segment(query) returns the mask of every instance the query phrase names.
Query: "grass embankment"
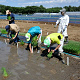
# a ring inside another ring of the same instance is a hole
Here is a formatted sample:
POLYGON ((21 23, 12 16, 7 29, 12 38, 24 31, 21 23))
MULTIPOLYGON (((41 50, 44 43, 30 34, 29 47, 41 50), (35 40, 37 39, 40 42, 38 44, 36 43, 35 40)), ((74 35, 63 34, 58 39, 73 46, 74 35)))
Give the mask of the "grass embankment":
MULTIPOLYGON (((6 30, 5 29, 1 29, 0 27, 0 32, 3 34, 7 34, 6 30)), ((19 32, 19 35, 24 36, 25 36, 25 33, 23 33, 19 32)))
MULTIPOLYGON (((79 55, 80 53, 80 42, 74 41, 69 41, 69 43, 63 46, 64 52, 67 52, 73 54, 79 55)), ((37 45, 37 36, 35 36, 32 41, 32 45, 35 46, 37 45)), ((3 34, 7 34, 7 33, 5 29, 0 29, 0 32, 3 34)), ((41 39, 42 43, 44 41, 45 37, 46 36, 42 36, 41 39)), ((25 36, 25 33, 23 33, 19 32, 19 35, 24 36, 25 36)), ((23 45, 24 45, 24 42, 22 40, 20 44, 23 45)))

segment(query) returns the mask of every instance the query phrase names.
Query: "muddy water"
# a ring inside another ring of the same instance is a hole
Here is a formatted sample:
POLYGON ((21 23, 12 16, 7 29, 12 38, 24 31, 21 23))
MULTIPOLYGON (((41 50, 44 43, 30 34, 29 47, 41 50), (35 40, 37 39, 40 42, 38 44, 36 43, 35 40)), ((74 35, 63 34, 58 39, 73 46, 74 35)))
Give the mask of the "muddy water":
POLYGON ((80 59, 77 59, 67 55, 65 55, 65 62, 67 57, 68 56, 70 60, 70 65, 68 66, 61 63, 58 59, 53 57, 53 59, 52 57, 49 61, 45 59, 47 58, 45 57, 39 56, 43 53, 38 54, 35 50, 33 54, 32 55, 29 51, 25 50, 25 47, 21 46, 20 45, 17 49, 17 47, 13 45, 9 45, 8 43, 6 44, 4 39, 0 39, 0 69, 3 67, 5 67, 9 75, 10 76, 6 79, 3 79, 1 70, 0 71, 0 80, 80 80, 80 59))

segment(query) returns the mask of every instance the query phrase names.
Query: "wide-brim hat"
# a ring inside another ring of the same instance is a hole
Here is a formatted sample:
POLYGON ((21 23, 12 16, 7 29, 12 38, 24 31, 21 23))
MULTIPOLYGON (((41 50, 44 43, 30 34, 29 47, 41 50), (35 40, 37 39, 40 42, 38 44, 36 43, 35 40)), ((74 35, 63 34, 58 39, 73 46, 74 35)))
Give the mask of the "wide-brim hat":
POLYGON ((30 33, 26 33, 25 36, 27 41, 31 40, 30 39, 30 33))

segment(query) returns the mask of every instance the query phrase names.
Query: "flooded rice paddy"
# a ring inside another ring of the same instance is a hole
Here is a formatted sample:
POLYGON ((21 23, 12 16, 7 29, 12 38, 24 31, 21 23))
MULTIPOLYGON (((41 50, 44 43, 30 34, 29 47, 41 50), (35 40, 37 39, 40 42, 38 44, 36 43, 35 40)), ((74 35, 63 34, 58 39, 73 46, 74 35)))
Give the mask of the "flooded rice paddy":
POLYGON ((34 52, 32 55, 29 51, 25 50, 26 46, 19 46, 17 49, 17 46, 8 44, 8 40, 5 44, 5 38, 0 37, 0 80, 80 80, 80 59, 71 57, 70 55, 65 55, 64 57, 65 61, 65 63, 68 56, 69 58, 69 62, 70 62, 69 66, 66 65, 61 63, 58 59, 54 57, 49 60, 49 61, 45 59, 47 59, 46 56, 44 57, 41 56, 42 52, 41 50, 41 53, 37 53, 37 51, 34 51, 34 52), (2 75, 3 75, 1 71, 2 66, 3 67, 5 67, 8 74, 9 75, 8 78, 4 79, 2 75))

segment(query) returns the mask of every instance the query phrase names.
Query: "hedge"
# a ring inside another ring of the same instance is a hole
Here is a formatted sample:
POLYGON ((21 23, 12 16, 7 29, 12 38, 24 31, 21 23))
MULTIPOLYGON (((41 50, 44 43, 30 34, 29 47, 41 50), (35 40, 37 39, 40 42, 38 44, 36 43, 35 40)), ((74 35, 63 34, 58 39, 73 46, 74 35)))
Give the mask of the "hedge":
POLYGON ((80 53, 80 42, 74 41, 69 41, 69 43, 63 46, 64 53, 65 52, 67 52, 73 54, 79 55, 80 53))

